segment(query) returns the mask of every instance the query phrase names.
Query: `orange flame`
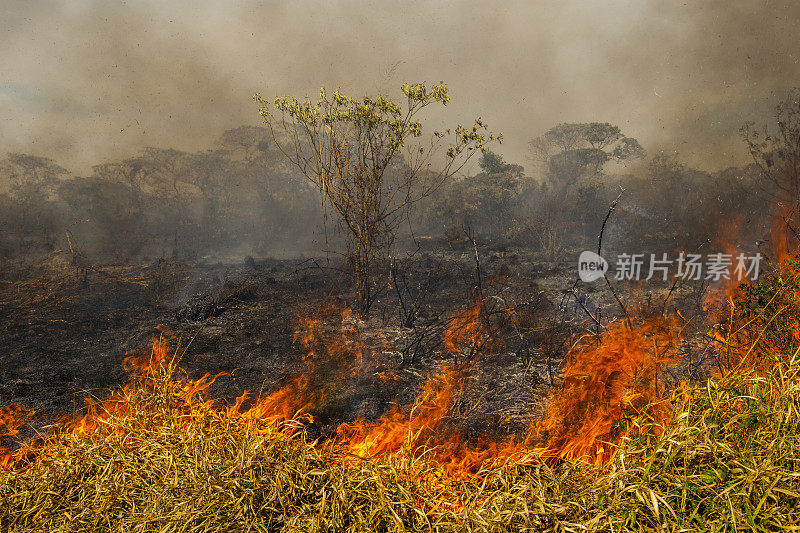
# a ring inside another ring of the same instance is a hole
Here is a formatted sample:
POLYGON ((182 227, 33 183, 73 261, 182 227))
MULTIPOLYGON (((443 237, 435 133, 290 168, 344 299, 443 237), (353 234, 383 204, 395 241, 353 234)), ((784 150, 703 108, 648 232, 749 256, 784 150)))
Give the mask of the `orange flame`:
POLYGON ((793 219, 796 211, 787 205, 779 204, 775 209, 770 226, 770 247, 775 255, 775 259, 777 266, 781 271, 785 270, 787 261, 797 256, 800 243, 795 235, 789 236, 793 231, 793 219))
MULTIPOLYGON (((584 342, 573 354, 564 371, 564 387, 550 398, 547 418, 533 426, 527 440, 481 438, 467 442, 447 418, 471 365, 446 365, 424 383, 410 409, 395 407, 373 424, 362 419, 339 425, 328 444, 356 457, 383 456, 423 451, 440 465, 441 475, 435 483, 468 478, 485 467, 536 453, 545 459, 587 460, 600 463, 609 458, 612 442, 633 430, 635 419, 649 417, 660 421, 669 414, 665 405, 656 403, 663 391, 657 379, 658 370, 669 360, 676 343, 673 325, 652 321, 635 328, 618 323, 594 342, 584 342), (533 438, 546 446, 534 448, 533 438)), ((178 359, 163 339, 154 339, 150 353, 126 358, 125 365, 133 372, 130 384, 101 401, 87 400, 87 415, 61 421, 57 430, 83 438, 125 438, 125 420, 138 395, 163 388, 171 402, 170 413, 177 413, 167 423, 188 427, 194 415, 214 412, 213 423, 242 423, 254 428, 261 434, 279 437, 303 431, 304 424, 314 421, 312 414, 335 380, 335 371, 361 370, 371 352, 364 342, 359 320, 344 307, 331 306, 316 318, 300 320, 296 340, 308 350, 303 359, 306 371, 271 394, 257 398, 246 392, 225 409, 203 397, 217 376, 177 380, 172 378, 178 359)), ((460 354, 484 353, 492 344, 482 300, 468 310, 455 316, 445 334, 445 347, 460 354)), ((36 442, 27 447, 0 457, 6 469, 19 469, 36 460, 36 442)))
POLYGON ((337 429, 338 444, 343 446, 348 452, 361 457, 381 455, 386 456, 402 452, 413 452, 422 448, 439 464, 443 478, 436 481, 466 479, 489 464, 501 464, 529 451, 524 444, 512 438, 506 441, 499 442, 487 437, 480 438, 478 444, 463 441, 459 432, 451 428, 443 429, 454 398, 475 361, 474 356, 493 351, 501 345, 490 333, 483 300, 477 299, 474 306, 453 316, 443 336, 443 343, 448 351, 473 359, 460 365, 447 365, 439 367, 439 373, 425 382, 407 416, 394 408, 376 424, 368 424, 361 420, 352 423, 343 423, 337 429))
MULTIPOLYGON (((20 404, 13 404, 6 406, 0 406, 0 439, 16 435, 19 433, 19 428, 23 426, 34 414, 33 410, 20 404)), ((10 469, 13 459, 13 455, 11 451, 3 447, 0 447, 0 469, 10 469)))
POLYGON ((661 422, 670 414, 662 399, 663 389, 658 380, 658 371, 672 359, 677 342, 674 325, 666 321, 650 320, 636 327, 630 327, 624 323, 613 324, 596 342, 586 342, 575 351, 565 366, 563 387, 549 398, 547 416, 532 427, 533 436, 547 441, 541 455, 546 459, 560 458, 602 464, 610 458, 612 444, 633 429, 636 421, 648 416, 661 422))
POLYGON ((281 424, 295 420, 314 421, 309 412, 322 396, 308 391, 308 380, 306 376, 300 376, 270 395, 259 399, 255 399, 254 404, 242 412, 242 407, 246 400, 250 398, 250 394, 246 390, 227 411, 227 415, 232 418, 237 418, 257 426, 260 433, 265 434, 279 433, 282 429, 281 424))
POLYGON ((458 371, 452 367, 441 367, 438 375, 426 382, 416 400, 409 416, 405 416, 395 408, 376 425, 370 426, 360 420, 351 424, 343 423, 336 429, 344 445, 353 453, 360 456, 395 453, 408 443, 416 444, 424 442, 441 422, 450 407, 454 390, 460 382, 458 371))
POLYGON ((443 336, 443 342, 447 350, 455 354, 464 354, 468 357, 481 351, 490 339, 484 319, 484 304, 483 299, 479 297, 471 308, 456 314, 451 320, 443 336))
POLYGON ((0 438, 11 436, 18 434, 19 428, 27 422, 34 414, 33 410, 20 404, 12 404, 8 406, 0 406, 0 438))

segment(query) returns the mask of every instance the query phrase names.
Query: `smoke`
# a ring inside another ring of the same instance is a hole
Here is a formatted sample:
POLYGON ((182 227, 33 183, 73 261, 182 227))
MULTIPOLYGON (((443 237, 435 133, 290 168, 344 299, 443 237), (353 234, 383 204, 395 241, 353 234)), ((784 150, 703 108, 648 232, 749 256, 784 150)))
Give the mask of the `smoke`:
POLYGON ((403 81, 449 82, 453 104, 429 115, 432 126, 469 122, 479 115, 506 139, 502 152, 508 161, 526 162, 527 141, 558 122, 599 120, 615 123, 647 148, 676 151, 691 164, 707 170, 747 161, 737 131, 741 121, 760 120, 800 75, 795 29, 800 19, 800 5, 794 3, 726 1, 683 4, 663 2, 408 2, 176 2, 32 2, 11 0, 0 6, 0 146, 5 150, 46 155, 77 172, 87 172, 92 164, 129 155, 148 145, 193 150, 207 147, 223 130, 243 124, 260 124, 251 94, 315 94, 321 85, 340 87, 356 95, 383 90, 395 93, 403 81))

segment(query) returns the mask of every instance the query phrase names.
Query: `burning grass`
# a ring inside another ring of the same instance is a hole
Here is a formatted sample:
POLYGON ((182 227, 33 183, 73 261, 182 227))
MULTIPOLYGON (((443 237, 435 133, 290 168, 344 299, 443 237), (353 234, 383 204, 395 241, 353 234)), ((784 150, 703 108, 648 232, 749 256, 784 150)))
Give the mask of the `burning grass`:
POLYGON ((423 453, 405 453, 416 437, 409 433, 397 453, 376 456, 356 453, 339 441, 316 442, 308 438, 304 429, 309 417, 286 418, 275 407, 284 405, 278 392, 243 409, 241 401, 228 409, 199 397, 211 378, 194 381, 174 379, 175 361, 159 341, 148 360, 132 361, 142 372, 133 383, 79 420, 63 424, 60 429, 17 451, 7 463, 10 468, 0 482, 0 524, 3 530, 26 531, 62 530, 83 531, 392 531, 472 528, 479 531, 516 530, 524 526, 551 526, 574 512, 564 495, 586 492, 565 469, 554 471, 538 462, 523 460, 461 479, 447 477, 440 462, 430 459, 438 451, 431 447, 423 453), (539 502, 530 509, 532 496, 539 502))
MULTIPOLYGON (((315 407, 324 400, 328 377, 362 371, 371 358, 360 346, 357 321, 344 310, 328 310, 342 315, 338 344, 324 334, 321 320, 307 321, 297 337, 308 348, 307 373, 262 399, 244 396, 232 406, 206 398, 213 377, 179 378, 178 357, 158 340, 149 354, 126 361, 133 374, 130 384, 102 402, 92 404, 86 417, 61 421, 46 434, 13 452, 0 453, 0 531, 575 531, 790 530, 800 522, 800 350, 794 307, 800 285, 797 265, 789 260, 784 271, 745 291, 730 313, 730 322, 715 333, 722 362, 717 378, 667 393, 658 382, 659 370, 673 358, 678 342, 676 324, 662 319, 620 324, 579 344, 565 364, 563 387, 550 398, 547 416, 526 434, 506 439, 465 440, 447 422, 449 408, 470 365, 447 365, 423 384, 409 409, 396 408, 379 420, 345 423, 328 439, 313 437, 309 431, 315 407)), ((478 306, 456 318, 475 316, 447 346, 473 351, 484 341, 478 306)), ((30 412, 19 407, 4 410, 2 427, 14 432, 30 412)))

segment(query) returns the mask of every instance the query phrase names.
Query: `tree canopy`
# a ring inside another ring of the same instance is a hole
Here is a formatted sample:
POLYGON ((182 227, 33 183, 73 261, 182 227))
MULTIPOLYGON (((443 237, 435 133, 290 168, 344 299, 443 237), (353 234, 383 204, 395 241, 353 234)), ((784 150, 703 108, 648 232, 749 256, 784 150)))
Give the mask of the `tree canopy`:
POLYGON ((607 123, 594 122, 590 123, 565 123, 559 124, 548 130, 542 135, 529 142, 532 158, 544 166, 547 179, 555 188, 563 193, 583 179, 600 176, 604 165, 610 161, 623 162, 643 157, 645 152, 637 140, 624 135, 618 126, 607 123))
POLYGON ((349 258, 354 266, 359 296, 363 310, 368 310, 371 300, 370 271, 372 262, 381 250, 386 250, 393 241, 400 214, 411 205, 433 193, 451 176, 458 172, 476 152, 483 152, 489 142, 502 139, 490 132, 479 117, 471 127, 458 126, 451 130, 432 132, 428 139, 423 139, 423 123, 417 118, 423 109, 435 104, 448 105, 450 98, 446 84, 404 83, 401 88, 404 98, 399 103, 384 95, 368 96, 358 99, 347 96, 339 89, 331 93, 322 88, 316 101, 288 96, 278 97, 269 102, 257 94, 253 97, 261 106, 259 111, 271 133, 276 146, 318 190, 336 213, 347 240, 349 258))

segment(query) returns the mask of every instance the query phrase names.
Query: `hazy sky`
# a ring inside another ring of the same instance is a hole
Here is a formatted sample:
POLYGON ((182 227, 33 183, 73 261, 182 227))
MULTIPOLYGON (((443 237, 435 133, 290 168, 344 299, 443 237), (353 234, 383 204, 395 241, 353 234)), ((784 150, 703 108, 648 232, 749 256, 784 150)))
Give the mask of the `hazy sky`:
POLYGON ((466 123, 479 116, 507 139, 498 150, 509 160, 526 164, 527 141, 557 123, 568 121, 606 121, 615 123, 650 150, 677 150, 683 159, 700 168, 715 169, 747 160, 737 130, 744 120, 764 121, 778 97, 800 82, 800 2, 648 2, 644 1, 412 2, 312 2, 138 1, 118 2, 1 0, 0 11, 0 152, 19 151, 50 156, 79 174, 100 161, 129 155, 148 145, 191 150, 207 147, 225 129, 243 124, 260 124, 252 93, 315 95, 320 86, 339 87, 356 95, 383 90, 395 95, 403 81, 448 82, 452 104, 429 115, 431 125, 466 123))

